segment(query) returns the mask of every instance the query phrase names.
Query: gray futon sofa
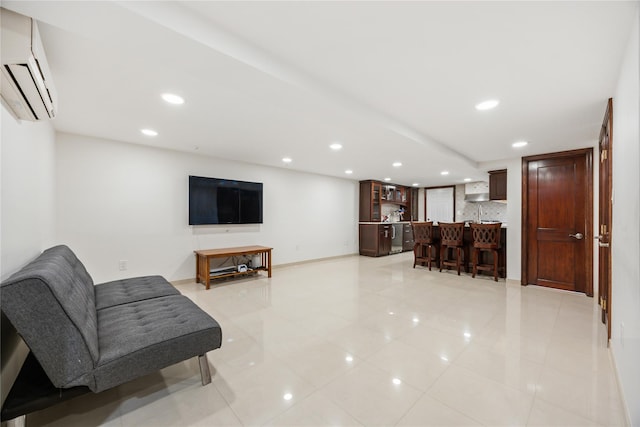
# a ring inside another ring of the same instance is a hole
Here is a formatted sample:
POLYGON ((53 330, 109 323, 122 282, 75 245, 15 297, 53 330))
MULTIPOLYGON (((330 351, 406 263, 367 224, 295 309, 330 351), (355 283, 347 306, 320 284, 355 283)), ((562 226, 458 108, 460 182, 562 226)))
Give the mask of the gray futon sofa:
POLYGON ((147 276, 115 281, 96 285, 81 262, 67 246, 59 245, 47 250, 0 285, 0 297, 2 311, 22 337, 53 385, 60 390, 83 385, 97 393, 195 356, 199 357, 203 385, 211 381, 205 354, 221 346, 222 333, 219 324, 161 276, 147 276))

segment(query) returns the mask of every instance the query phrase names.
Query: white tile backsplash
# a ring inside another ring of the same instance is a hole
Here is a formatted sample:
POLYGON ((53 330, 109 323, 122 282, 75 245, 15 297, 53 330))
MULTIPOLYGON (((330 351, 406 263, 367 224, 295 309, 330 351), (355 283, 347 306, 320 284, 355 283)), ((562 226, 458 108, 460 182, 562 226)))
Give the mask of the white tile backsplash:
POLYGON ((496 220, 505 223, 507 216, 507 204, 504 202, 489 201, 483 202, 465 202, 465 184, 456 185, 456 221, 478 221, 478 214, 481 209, 481 220, 496 220))
POLYGON ((391 222, 403 221, 409 219, 409 215, 406 213, 401 216, 399 215, 400 205, 395 204, 391 203, 386 203, 382 205, 381 213, 383 217, 388 216, 391 222))

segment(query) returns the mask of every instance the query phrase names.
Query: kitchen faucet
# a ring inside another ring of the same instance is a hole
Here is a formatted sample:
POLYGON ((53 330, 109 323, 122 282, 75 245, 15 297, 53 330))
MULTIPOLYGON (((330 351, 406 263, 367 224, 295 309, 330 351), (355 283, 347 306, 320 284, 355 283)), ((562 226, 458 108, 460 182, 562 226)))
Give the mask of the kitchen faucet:
POLYGON ((482 207, 481 203, 477 203, 478 207, 478 211, 477 213, 478 219, 478 223, 480 223, 483 221, 481 220, 482 214, 482 207))

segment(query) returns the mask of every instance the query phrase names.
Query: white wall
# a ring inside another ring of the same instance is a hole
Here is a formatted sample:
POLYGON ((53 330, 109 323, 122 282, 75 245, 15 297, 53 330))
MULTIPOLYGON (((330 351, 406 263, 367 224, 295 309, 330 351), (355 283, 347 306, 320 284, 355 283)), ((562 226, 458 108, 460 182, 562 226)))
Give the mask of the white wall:
POLYGON ((613 100, 613 186, 614 198, 612 228, 612 333, 611 346, 632 425, 640 425, 640 215, 640 172, 640 104, 640 72, 639 68, 640 56, 640 11, 637 11, 634 27, 626 51, 613 100))
POLYGON ((507 221, 508 225, 507 244, 508 251, 507 262, 508 279, 521 282, 521 262, 522 252, 521 248, 522 220, 522 158, 516 158, 508 161, 506 165, 507 169, 507 180, 508 184, 507 191, 507 221))
POLYGON ((522 211, 521 207, 522 201, 522 157, 493 162, 484 162, 478 165, 480 170, 487 170, 507 169, 507 197, 506 218, 502 220, 507 223, 507 279, 521 282, 521 245, 522 211))
POLYGON ((0 229, 1 245, 0 267, 2 280, 7 278, 53 242, 54 230, 54 133, 50 123, 17 122, 2 106, 1 183, 1 225, 0 229))
POLYGON ((218 159, 209 157, 70 134, 58 134, 56 151, 57 169, 57 238, 75 251, 97 283, 135 275, 160 274, 171 280, 195 278, 194 249, 250 245, 273 246, 273 263, 277 265, 313 259, 357 253, 358 183, 354 181, 218 159), (264 221, 263 225, 188 226, 188 174, 260 182, 264 183, 264 221), (127 260, 128 271, 119 271, 119 260, 127 260))
MULTIPOLYGON (((0 280, 4 280, 38 255, 47 247, 53 245, 54 229, 54 133, 50 123, 18 122, 1 106, 1 133, 0 156, 1 169, 0 178, 1 197, 0 206, 0 280)), ((7 322, 3 318, 1 337, 2 363, 1 398, 3 403, 28 350, 7 322)))

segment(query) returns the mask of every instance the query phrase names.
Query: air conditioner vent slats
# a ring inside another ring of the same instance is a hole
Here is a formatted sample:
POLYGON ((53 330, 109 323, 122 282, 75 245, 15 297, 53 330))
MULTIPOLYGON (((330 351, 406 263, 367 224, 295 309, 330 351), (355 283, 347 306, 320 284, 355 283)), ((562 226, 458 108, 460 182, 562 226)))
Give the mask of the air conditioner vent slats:
POLYGON ((2 83, 0 90, 3 104, 19 119, 33 121, 54 118, 57 100, 55 91, 44 52, 35 21, 28 17, 0 7, 0 22, 2 26, 1 40, 2 44, 2 83))

